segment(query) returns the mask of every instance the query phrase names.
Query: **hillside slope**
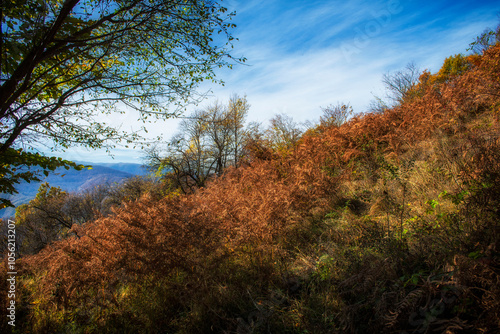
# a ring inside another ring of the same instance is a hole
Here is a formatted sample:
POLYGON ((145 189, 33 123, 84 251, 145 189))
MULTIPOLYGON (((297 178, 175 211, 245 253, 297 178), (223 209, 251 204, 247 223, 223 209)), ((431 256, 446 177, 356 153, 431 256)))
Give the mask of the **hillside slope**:
MULTIPOLYGON (((481 56, 469 57, 470 69, 441 81, 423 80, 415 94, 401 105, 383 113, 359 116, 339 127, 319 127, 309 132, 293 150, 283 153, 273 152, 261 146, 254 147, 255 157, 247 166, 229 170, 205 188, 191 195, 171 194, 161 198, 150 196, 125 204, 114 215, 74 229, 76 236, 53 244, 37 254, 20 260, 19 314, 25 315, 19 322, 29 332, 75 332, 98 333, 138 332, 159 333, 394 333, 417 332, 466 333, 494 333, 500 331, 500 122, 500 48, 497 44, 481 56)), ((8 288, 0 286, 0 294, 8 288)))

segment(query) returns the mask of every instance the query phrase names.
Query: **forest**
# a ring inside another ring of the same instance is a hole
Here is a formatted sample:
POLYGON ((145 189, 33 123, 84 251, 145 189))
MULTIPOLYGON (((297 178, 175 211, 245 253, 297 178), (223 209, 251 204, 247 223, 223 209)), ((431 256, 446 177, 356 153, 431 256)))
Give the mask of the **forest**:
MULTIPOLYGON (((478 37, 470 46, 470 53, 449 56, 438 72, 419 71, 411 64, 401 71, 383 76, 391 101, 378 100, 367 112, 354 114, 348 103, 325 107, 320 121, 304 126, 284 114, 273 117, 268 128, 245 122, 250 106, 245 97, 235 95, 226 103, 218 102, 192 113, 180 123, 178 134, 167 143, 144 149, 152 177, 136 177, 114 185, 103 185, 83 193, 70 193, 43 183, 35 199, 16 209, 15 232, 19 236, 14 250, 6 229, 13 230, 12 221, 2 221, 0 292, 1 333, 451 333, 498 333, 500 324, 500 27, 478 37), (10 317, 9 305, 15 305, 15 321, 10 317)), ((90 135, 97 125, 90 120, 83 130, 66 120, 64 131, 51 128, 47 120, 62 122, 78 109, 85 94, 71 95, 81 88, 107 91, 117 100, 127 99, 142 111, 158 110, 153 94, 140 98, 126 86, 125 73, 108 73, 102 61, 121 62, 123 58, 113 58, 116 45, 93 38, 82 17, 75 29, 63 30, 48 46, 63 48, 58 57, 33 55, 33 73, 25 75, 24 83, 39 75, 29 88, 13 84, 20 97, 14 102, 12 92, 0 91, 0 111, 6 114, 2 124, 27 125, 22 131, 2 130, 2 192, 14 192, 17 179, 34 180, 40 176, 15 169, 20 165, 35 165, 48 172, 56 167, 86 168, 61 159, 47 158, 15 148, 16 136, 41 134, 63 146, 87 137, 94 146, 106 145, 102 138, 90 135), (67 72, 46 78, 39 74, 54 64, 68 66, 67 72), (84 41, 102 52, 98 57, 83 46, 84 41), (93 59, 95 64, 83 62, 74 66, 75 59, 93 59), (34 95, 37 90, 48 92, 46 98, 34 95), (53 96, 65 96, 66 100, 54 101, 53 96), (59 137, 66 130, 74 137, 59 137)), ((101 21, 87 18, 104 40, 115 23, 124 37, 137 38, 143 23, 154 26, 152 9, 145 5, 130 12, 138 27, 127 36, 129 17, 112 6, 101 21)), ((195 0, 187 16, 208 30, 206 22, 228 28, 218 16, 226 11, 219 7, 198 8, 195 0)), ((194 59, 187 72, 173 65, 166 73, 186 76, 179 80, 198 80, 197 74, 207 71, 208 62, 198 69, 194 59)), ((178 51, 178 56, 208 56, 206 62, 220 61, 220 51, 201 48, 178 51)), ((134 72, 162 96, 166 88, 150 80, 144 66, 123 68, 134 72)), ((185 34, 203 46, 209 36, 185 34)), ((161 9, 183 16, 187 7, 161 9)), ((120 136, 112 129, 100 128, 106 136, 120 136)), ((185 20, 179 19, 177 29, 186 32, 185 20)), ((8 65, 15 68, 15 58, 8 65)))

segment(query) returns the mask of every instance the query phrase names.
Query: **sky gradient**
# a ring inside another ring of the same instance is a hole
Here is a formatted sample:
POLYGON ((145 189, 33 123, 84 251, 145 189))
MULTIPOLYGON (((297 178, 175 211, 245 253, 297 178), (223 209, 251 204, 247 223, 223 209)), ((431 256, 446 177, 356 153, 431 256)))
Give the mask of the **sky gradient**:
MULTIPOLYGON (((233 56, 243 56, 248 59, 245 65, 237 65, 231 70, 225 69, 216 73, 226 83, 222 86, 205 83, 199 87, 202 92, 211 90, 209 97, 197 107, 189 107, 186 113, 195 108, 201 108, 218 100, 225 103, 232 94, 246 95, 251 106, 247 120, 265 123, 276 114, 284 113, 293 117, 295 121, 317 120, 321 114, 321 108, 339 102, 350 103, 356 112, 365 112, 374 95, 383 97, 385 93, 381 80, 385 73, 401 69, 411 61, 423 70, 437 71, 446 57, 460 53, 465 53, 470 43, 487 28, 495 28, 500 21, 500 3, 496 1, 382 1, 360 1, 236 0, 225 0, 222 4, 237 13, 233 20, 237 27, 232 34, 239 39, 234 44, 233 56)), ((119 148, 113 152, 114 160, 104 152, 74 148, 65 153, 51 153, 71 160, 97 162, 142 162, 142 151, 119 148)), ((167 139, 176 132, 177 120, 148 124, 149 136, 161 135, 167 139)), ((118 115, 107 119, 114 124, 122 124, 122 129, 140 128, 135 122, 136 117, 118 115)))

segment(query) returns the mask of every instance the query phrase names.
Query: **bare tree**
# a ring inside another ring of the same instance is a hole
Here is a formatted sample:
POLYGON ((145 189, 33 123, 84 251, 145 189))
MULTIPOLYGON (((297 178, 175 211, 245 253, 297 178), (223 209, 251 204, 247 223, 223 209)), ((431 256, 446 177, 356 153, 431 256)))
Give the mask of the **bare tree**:
POLYGON ((197 110, 188 117, 182 120, 180 127, 180 132, 171 139, 164 152, 158 147, 149 150, 146 157, 147 162, 151 170, 163 172, 164 176, 172 180, 174 189, 178 188, 183 192, 190 192, 205 185, 208 179, 216 175, 220 176, 228 166, 237 166, 241 158, 244 134, 243 126, 249 106, 245 98, 233 96, 229 102, 228 107, 217 102, 203 110, 197 110))
POLYGON ((413 62, 409 62, 404 69, 392 73, 388 73, 384 75, 382 81, 384 85, 387 90, 387 97, 395 104, 400 104, 412 96, 412 89, 418 84, 421 73, 421 71, 413 62))
POLYGON ((382 83, 384 84, 386 91, 386 96, 387 100, 375 95, 368 108, 368 112, 377 113, 383 113, 385 110, 400 104, 411 99, 413 97, 420 93, 415 89, 419 82, 420 77, 422 73, 418 67, 413 62, 409 62, 404 69, 391 73, 387 73, 383 75, 382 83))
POLYGON ((383 113, 386 109, 390 108, 387 102, 386 102, 381 98, 377 96, 374 96, 374 100, 370 101, 370 103, 367 111, 370 113, 383 113))
POLYGON ((337 103, 337 105, 330 105, 325 108, 321 108, 324 114, 320 118, 320 125, 325 126, 340 126, 346 122, 349 118, 349 117, 353 115, 353 108, 348 104, 341 103, 337 103))
POLYGON ((480 55, 486 50, 493 45, 500 42, 500 23, 495 30, 490 29, 486 29, 480 36, 476 37, 475 41, 470 44, 468 51, 472 51, 472 53, 480 55))
POLYGON ((302 125, 294 121, 293 118, 285 114, 276 114, 270 121, 270 125, 268 129, 264 132, 264 137, 269 143, 272 148, 276 150, 284 150, 289 149, 296 145, 304 131, 302 125))

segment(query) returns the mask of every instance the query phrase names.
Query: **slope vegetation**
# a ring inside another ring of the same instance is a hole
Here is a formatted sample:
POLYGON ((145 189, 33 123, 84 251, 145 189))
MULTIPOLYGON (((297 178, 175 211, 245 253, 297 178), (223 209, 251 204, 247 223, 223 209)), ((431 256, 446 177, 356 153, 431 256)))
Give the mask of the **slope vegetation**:
MULTIPOLYGON (((432 81, 424 75, 414 94, 399 106, 381 113, 358 116, 342 126, 320 127, 309 131, 293 150, 278 153, 256 146, 253 157, 246 166, 231 170, 193 195, 145 196, 118 209, 114 215, 74 229, 75 236, 53 244, 36 255, 19 260, 18 308, 19 326, 33 333, 211 333, 413 333, 435 332, 458 333, 492 333, 500 330, 500 219, 500 48, 497 44, 480 56, 468 57, 470 67, 458 74, 432 81)), ((2 285, 0 294, 8 290, 2 285)))

